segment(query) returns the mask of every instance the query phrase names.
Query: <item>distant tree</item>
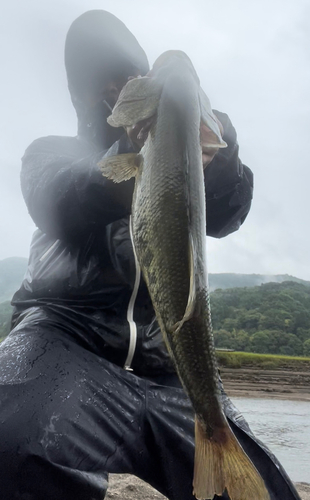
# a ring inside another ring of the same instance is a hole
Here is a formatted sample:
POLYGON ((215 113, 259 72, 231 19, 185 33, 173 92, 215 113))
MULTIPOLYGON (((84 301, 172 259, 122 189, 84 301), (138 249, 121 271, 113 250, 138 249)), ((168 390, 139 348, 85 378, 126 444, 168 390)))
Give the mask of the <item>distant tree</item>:
POLYGON ((278 351, 282 354, 286 354, 288 353, 283 351, 288 350, 292 353, 288 355, 302 356, 303 354, 303 344, 301 340, 296 337, 296 335, 292 334, 285 334, 285 338, 284 340, 285 344, 281 346, 280 350, 278 351))
POLYGON ((304 356, 310 356, 310 339, 306 340, 303 344, 303 352, 304 356))
POLYGON ((303 351, 302 343, 295 335, 287 333, 283 331, 270 331, 270 348, 269 352, 273 354, 288 354, 288 350, 290 353, 290 355, 302 355, 303 351))
POLYGON ((225 348, 227 349, 232 348, 232 337, 231 333, 223 329, 216 331, 215 329, 214 334, 215 347, 225 348))
POLYGON ((13 309, 9 301, 7 301, 0 304, 0 338, 3 338, 8 335, 11 325, 11 321, 12 311, 13 309))
POLYGON ((302 328, 297 328, 296 331, 296 336, 303 342, 309 339, 310 339, 310 329, 302 328))
POLYGON ((261 353, 270 353, 271 351, 272 341, 272 337, 269 333, 268 331, 261 331, 254 333, 250 338, 250 349, 252 352, 261 353))
MULTIPOLYGON (((222 322, 222 328, 226 330, 231 332, 236 329, 238 328, 238 319, 229 317, 227 318, 225 318, 222 322)), ((237 314, 238 316, 238 313, 237 314)))
POLYGON ((232 343, 232 348, 238 351, 248 351, 250 347, 250 335, 244 330, 237 330, 239 331, 235 331, 233 336, 232 343))
POLYGON ((310 322, 310 311, 300 310, 302 311, 297 311, 295 315, 295 328, 305 328, 305 329, 309 328, 310 322))
POLYGON ((263 315, 259 312, 256 310, 251 310, 249 311, 245 311, 239 319, 239 324, 241 329, 244 329, 248 331, 256 331, 258 330, 263 319, 263 315))

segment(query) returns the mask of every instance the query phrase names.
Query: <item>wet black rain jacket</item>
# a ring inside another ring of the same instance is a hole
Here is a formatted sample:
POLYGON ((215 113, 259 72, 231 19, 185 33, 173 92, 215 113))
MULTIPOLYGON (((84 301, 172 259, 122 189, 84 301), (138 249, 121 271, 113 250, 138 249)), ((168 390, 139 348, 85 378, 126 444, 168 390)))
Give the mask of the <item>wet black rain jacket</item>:
MULTIPOLYGON (((103 102, 91 110, 85 106, 83 97, 96 77, 112 78, 125 68, 128 75, 131 68, 138 69, 142 75, 148 71, 147 57, 132 35, 120 35, 120 24, 115 29, 109 22, 104 32, 101 27, 91 40, 85 36, 85 25, 82 30, 78 19, 69 30, 66 45, 66 65, 70 92, 78 117, 78 137, 51 136, 38 139, 29 146, 23 158, 21 178, 22 191, 30 214, 38 228, 33 237, 27 273, 20 289, 14 296, 13 326, 17 325, 31 310, 31 321, 39 321, 52 325, 84 347, 118 365, 129 367, 138 375, 155 375, 173 370, 156 321, 152 304, 142 277, 137 271, 129 229, 133 180, 117 185, 102 177, 97 164, 103 157, 130 152, 133 148, 123 130, 113 129, 106 123, 107 109, 103 102)), ((239 228, 249 211, 252 197, 253 178, 251 171, 238 159, 238 147, 235 130, 226 114, 216 112, 224 128, 224 138, 229 147, 220 151, 205 171, 205 180, 207 211, 207 234, 220 239, 239 228)))

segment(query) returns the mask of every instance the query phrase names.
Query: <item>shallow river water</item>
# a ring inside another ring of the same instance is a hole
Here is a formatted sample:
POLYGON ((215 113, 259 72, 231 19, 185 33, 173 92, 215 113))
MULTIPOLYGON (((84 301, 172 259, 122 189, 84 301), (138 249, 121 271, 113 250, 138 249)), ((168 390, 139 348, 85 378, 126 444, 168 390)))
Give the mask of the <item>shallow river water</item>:
POLYGON ((296 482, 306 482, 310 483, 310 402, 293 401, 266 399, 232 398, 233 402, 242 413, 248 422, 254 434, 269 447, 283 465, 291 479, 296 482))

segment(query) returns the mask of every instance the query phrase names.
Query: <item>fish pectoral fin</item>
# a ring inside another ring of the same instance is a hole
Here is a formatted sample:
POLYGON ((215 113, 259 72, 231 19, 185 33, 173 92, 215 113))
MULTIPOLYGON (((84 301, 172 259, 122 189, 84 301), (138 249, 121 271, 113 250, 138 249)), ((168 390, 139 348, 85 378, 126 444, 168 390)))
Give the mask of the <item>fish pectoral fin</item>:
POLYGON ((258 500, 271 500, 263 480, 259 473, 235 437, 228 424, 224 427, 214 428, 212 437, 208 437, 200 420, 196 414, 195 421, 195 454, 193 488, 193 493, 198 500, 209 499, 213 499, 215 494, 221 497, 226 489, 230 499, 235 500, 253 499, 258 500))
POLYGON ((170 329, 173 334, 178 333, 181 329, 184 323, 190 319, 193 316, 196 304, 196 295, 195 272, 195 260, 194 255, 195 257, 194 245, 192 235, 190 235, 189 240, 189 270, 190 278, 189 289, 188 300, 184 315, 182 319, 174 324, 170 329))
POLYGON ((157 109, 161 94, 162 86, 156 78, 144 77, 140 77, 129 81, 122 90, 112 113, 107 120, 110 125, 114 127, 127 126, 131 126, 141 121, 149 118, 155 114, 157 109))
POLYGON ((222 148, 227 147, 227 142, 223 141, 219 126, 216 119, 211 107, 211 103, 210 103, 209 99, 205 93, 200 86, 199 91, 199 102, 200 106, 201 118, 202 122, 207 126, 210 131, 210 141, 208 141, 208 144, 202 144, 206 147, 211 147, 222 148))
POLYGON ((102 175, 107 178, 114 181, 115 183, 119 183, 130 179, 131 178, 136 176, 137 174, 140 162, 140 156, 135 153, 128 153, 115 156, 105 158, 98 163, 98 165, 100 168, 102 175))

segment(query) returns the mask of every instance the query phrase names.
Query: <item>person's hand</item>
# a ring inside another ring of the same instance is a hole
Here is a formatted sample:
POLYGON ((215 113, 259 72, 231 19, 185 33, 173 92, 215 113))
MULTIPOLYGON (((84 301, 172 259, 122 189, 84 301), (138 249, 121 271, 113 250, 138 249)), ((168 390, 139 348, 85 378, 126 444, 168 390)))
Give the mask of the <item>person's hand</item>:
POLYGON ((138 151, 142 148, 146 140, 154 120, 154 116, 140 121, 132 126, 126 128, 127 134, 135 149, 138 151))
MULTIPOLYGON (((208 147, 203 145, 212 143, 214 140, 214 136, 208 126, 201 122, 200 127, 200 139, 202 150, 202 161, 204 169, 209 165, 214 158, 218 151, 219 147, 208 147)), ((215 115, 215 118, 217 122, 222 136, 223 136, 223 127, 221 123, 215 115)))

